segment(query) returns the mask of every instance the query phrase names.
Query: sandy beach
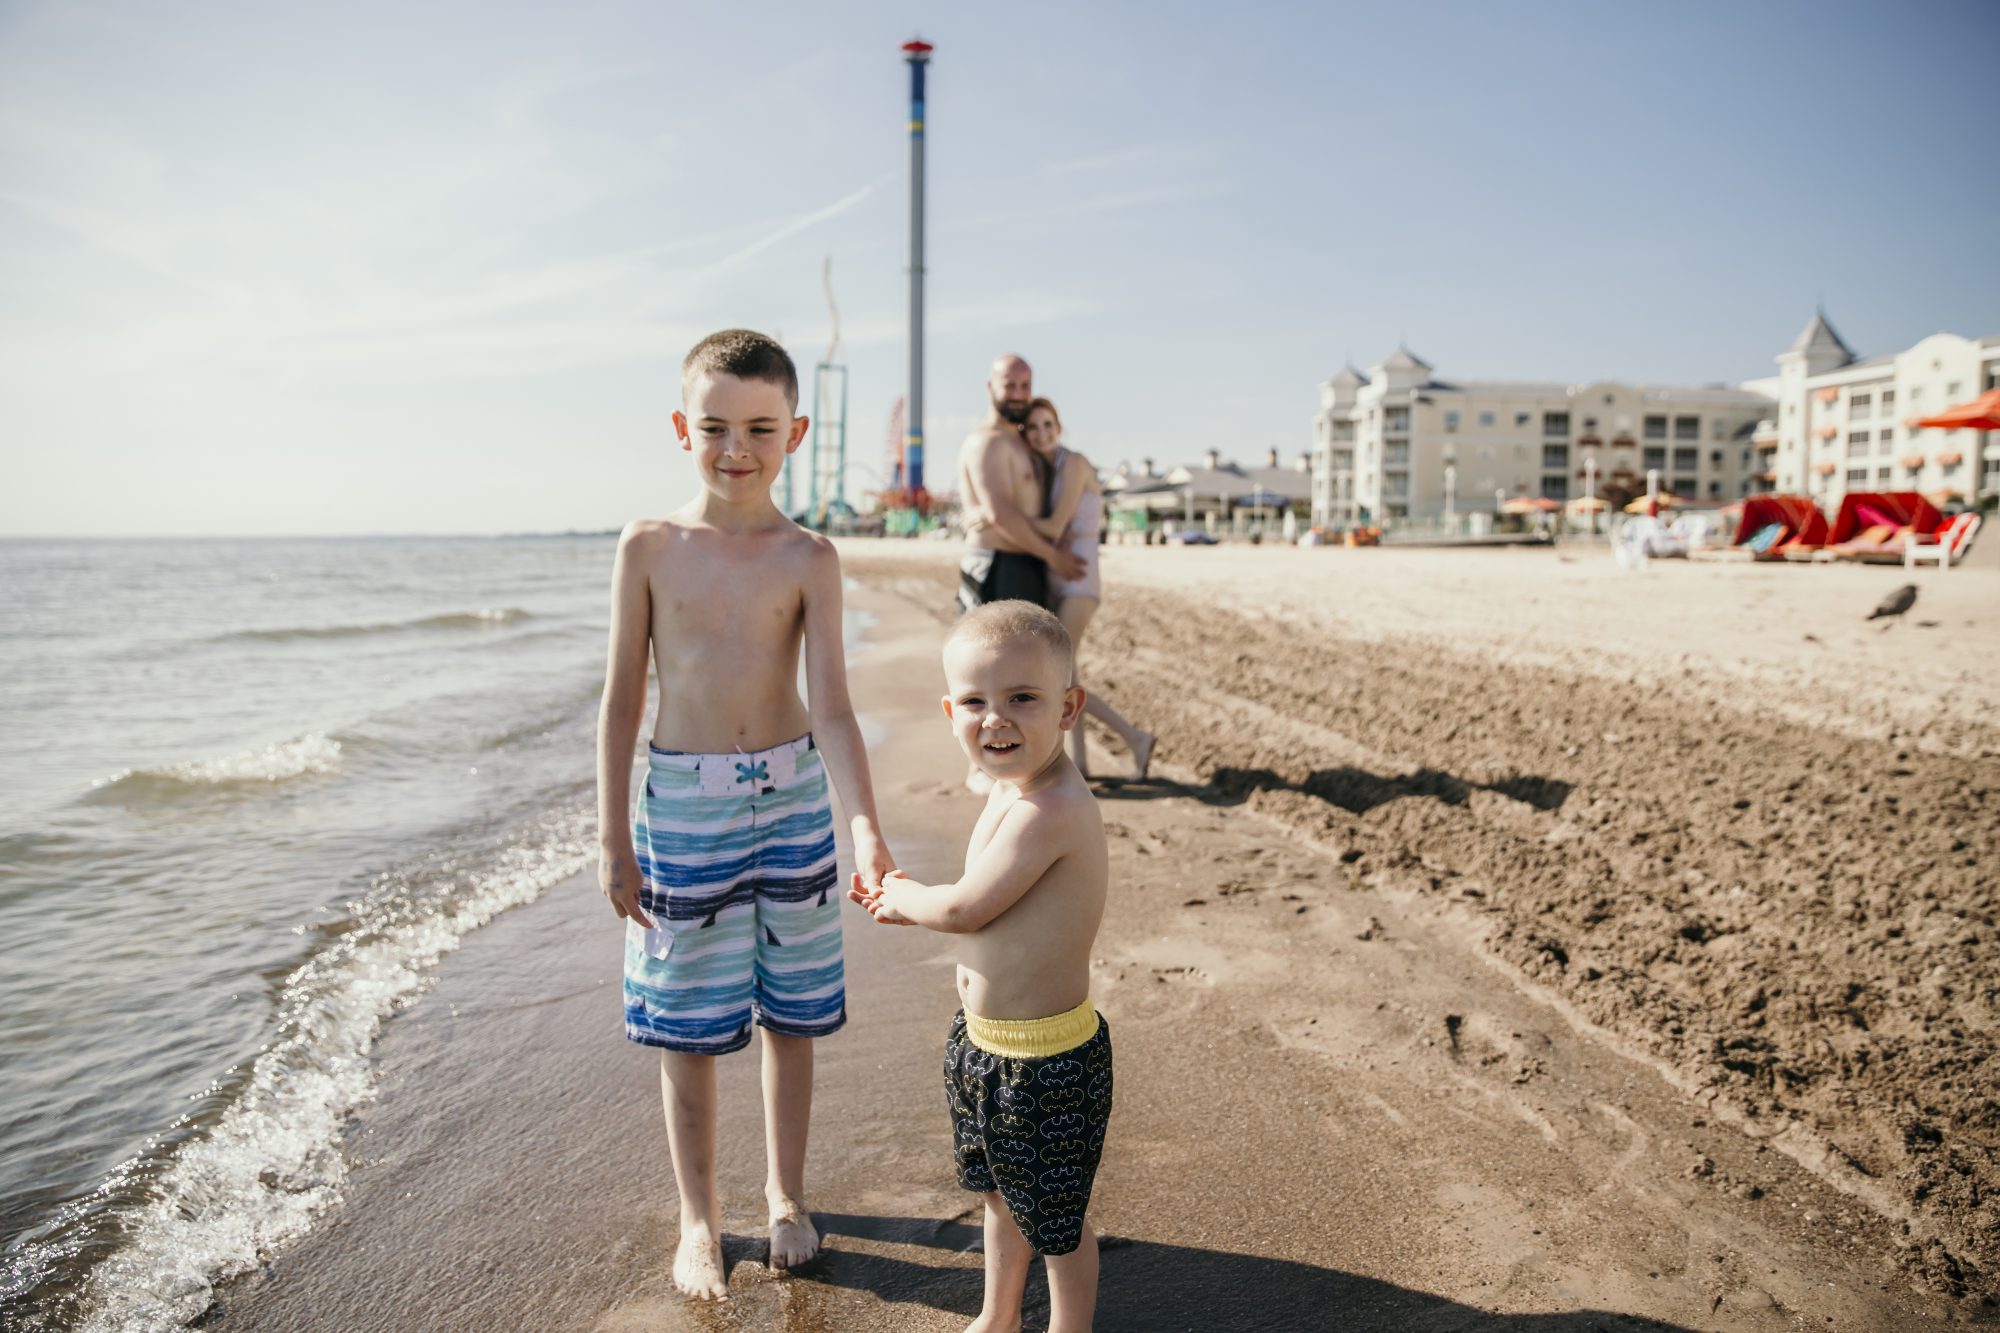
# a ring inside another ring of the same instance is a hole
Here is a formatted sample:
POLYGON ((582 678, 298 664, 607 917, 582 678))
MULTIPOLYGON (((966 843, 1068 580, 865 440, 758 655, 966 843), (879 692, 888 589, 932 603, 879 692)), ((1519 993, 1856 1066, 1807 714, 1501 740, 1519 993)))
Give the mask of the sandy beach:
MULTIPOLYGON (((1096 998, 1118 1035, 1119 1097, 1092 1219, 1105 1236, 1100 1329, 1904 1329, 1993 1320, 1997 1285, 1994 867, 2000 795, 2000 572, 1924 573, 1917 609, 1886 627, 1862 619, 1900 571, 1669 565, 1622 575, 1600 551, 1472 552, 1109 549, 1106 604, 1084 653, 1085 679, 1162 739, 1153 783, 1103 788, 1115 888, 1094 968, 1096 998)), ((848 918, 850 1027, 821 1046, 810 1180, 828 1251, 806 1271, 776 1278, 764 1266, 756 1061, 724 1062, 721 1161, 733 1299, 719 1308, 689 1307, 666 1284, 676 1216, 653 1060, 618 1031, 618 934, 589 880, 577 878, 471 936, 375 1048, 379 1096, 351 1125, 346 1198, 306 1239, 224 1290, 206 1328, 957 1330, 979 1305, 973 1200, 955 1190, 936 1061, 953 1002, 946 939, 848 918)), ((934 702, 955 550, 940 543, 846 544, 852 601, 874 619, 852 669, 891 845, 916 873, 951 874, 976 809, 934 702)), ((1047 1319, 1040 1278, 1031 1286, 1029 1327, 1047 1319)))

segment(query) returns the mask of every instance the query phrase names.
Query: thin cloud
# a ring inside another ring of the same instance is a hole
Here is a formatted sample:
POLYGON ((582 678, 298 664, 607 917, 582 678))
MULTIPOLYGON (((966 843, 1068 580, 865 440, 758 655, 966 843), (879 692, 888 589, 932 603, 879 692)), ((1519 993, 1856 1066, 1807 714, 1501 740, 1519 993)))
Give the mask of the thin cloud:
POLYGON ((866 185, 837 201, 793 220, 768 235, 717 261, 713 266, 717 269, 724 269, 832 218, 849 211, 882 186, 895 179, 895 175, 888 175, 866 185))

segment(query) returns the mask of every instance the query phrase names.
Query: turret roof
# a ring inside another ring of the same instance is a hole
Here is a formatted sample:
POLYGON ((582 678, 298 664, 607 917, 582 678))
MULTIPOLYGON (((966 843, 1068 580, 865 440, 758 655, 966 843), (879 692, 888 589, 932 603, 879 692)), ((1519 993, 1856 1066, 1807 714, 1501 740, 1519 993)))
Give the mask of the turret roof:
POLYGON ((1856 354, 1837 334, 1825 317, 1823 311, 1816 310, 1814 317, 1789 350, 1793 353, 1810 355, 1827 351, 1837 352, 1844 360, 1852 361, 1856 354))

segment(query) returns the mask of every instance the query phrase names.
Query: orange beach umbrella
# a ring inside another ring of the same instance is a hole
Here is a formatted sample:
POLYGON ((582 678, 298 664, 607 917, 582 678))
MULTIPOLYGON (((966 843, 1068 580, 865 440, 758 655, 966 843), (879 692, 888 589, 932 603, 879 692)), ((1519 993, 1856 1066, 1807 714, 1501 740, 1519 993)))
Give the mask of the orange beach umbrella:
POLYGON ((1953 429, 1966 428, 1983 431, 2000 430, 2000 387, 1988 391, 1968 402, 1949 407, 1935 415, 1917 419, 1915 426, 1923 428, 1953 429))

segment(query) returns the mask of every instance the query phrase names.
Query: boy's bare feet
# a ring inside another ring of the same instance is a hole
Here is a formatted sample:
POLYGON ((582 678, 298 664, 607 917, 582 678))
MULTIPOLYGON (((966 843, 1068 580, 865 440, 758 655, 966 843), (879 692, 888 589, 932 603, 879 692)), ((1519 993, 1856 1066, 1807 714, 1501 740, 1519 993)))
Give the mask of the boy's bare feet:
POLYGON ((1133 768, 1132 781, 1142 782, 1147 779, 1151 758, 1158 739, 1153 733, 1143 732, 1140 743, 1132 747, 1133 768))
POLYGON ((717 1234, 705 1226, 689 1226, 684 1223, 672 1270, 673 1285, 685 1295, 698 1300, 718 1300, 726 1298, 727 1291, 722 1252, 717 1234))
POLYGON ((788 1269, 807 1262, 817 1255, 821 1242, 809 1214, 802 1206, 791 1200, 782 1200, 772 1207, 769 1226, 769 1267, 774 1270, 788 1269))

